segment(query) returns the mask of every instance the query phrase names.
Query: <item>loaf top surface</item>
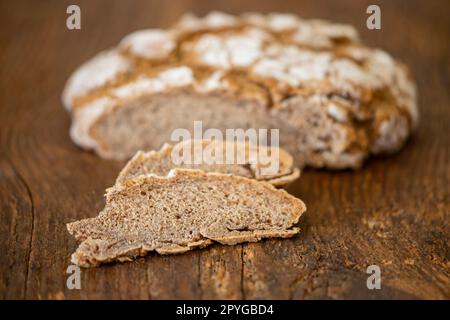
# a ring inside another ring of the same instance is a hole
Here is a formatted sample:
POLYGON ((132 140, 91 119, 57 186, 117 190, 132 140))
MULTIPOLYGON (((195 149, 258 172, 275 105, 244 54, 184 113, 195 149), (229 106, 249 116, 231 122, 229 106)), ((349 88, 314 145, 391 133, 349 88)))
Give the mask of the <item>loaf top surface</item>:
POLYGON ((235 16, 219 12, 212 12, 202 18, 189 14, 185 15, 168 30, 148 29, 135 32, 122 39, 116 47, 102 52, 78 68, 68 80, 63 95, 63 101, 66 109, 92 108, 92 113, 108 104, 117 104, 121 101, 150 93, 155 93, 182 87, 188 87, 200 92, 222 91, 247 99, 257 99, 269 108, 279 108, 284 101, 292 95, 313 96, 323 99, 334 98, 328 112, 338 121, 345 121, 350 117, 363 121, 369 119, 378 104, 373 101, 386 100, 406 116, 412 128, 416 126, 418 119, 415 86, 405 66, 380 49, 370 49, 361 43, 356 29, 351 26, 320 20, 304 20, 294 15, 273 13, 266 15, 251 13, 235 16), (341 105, 338 100, 346 100, 341 105))

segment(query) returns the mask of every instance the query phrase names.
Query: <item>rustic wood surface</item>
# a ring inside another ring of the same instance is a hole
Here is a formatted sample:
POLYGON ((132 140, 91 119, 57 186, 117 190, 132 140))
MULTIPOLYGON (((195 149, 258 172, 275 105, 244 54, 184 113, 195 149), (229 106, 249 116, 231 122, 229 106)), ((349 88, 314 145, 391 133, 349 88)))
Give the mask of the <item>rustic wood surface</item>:
POLYGON ((450 299, 449 226, 450 200, 450 8, 448 1, 299 1, 230 1, 106 1, 0 1, 0 12, 0 298, 6 299, 167 298, 264 298, 287 299, 328 298, 393 298, 450 299), (65 223, 96 214, 104 206, 103 194, 106 187, 111 186, 123 163, 102 160, 93 154, 77 148, 68 136, 70 118, 59 101, 65 80, 78 65, 97 52, 114 45, 128 32, 147 27, 167 27, 187 10, 203 15, 213 9, 236 13, 246 11, 269 11, 293 12, 306 17, 319 17, 356 25, 366 43, 384 48, 408 64, 417 78, 420 94, 421 124, 415 135, 401 152, 390 157, 373 159, 360 171, 329 172, 309 170, 287 191, 304 199, 309 209, 299 222, 303 233, 290 240, 273 240, 235 246, 214 245, 206 249, 175 256, 150 256, 131 263, 117 264, 81 271, 81 290, 67 290, 66 285, 66 269, 77 243, 66 231, 65 223), (382 12, 382 31, 370 31, 365 28, 366 8, 371 3, 380 4, 382 12), (65 25, 66 7, 73 3, 79 4, 82 12, 82 31, 68 31, 65 25), (379 265, 382 273, 382 290, 366 289, 366 267, 373 264, 379 265))

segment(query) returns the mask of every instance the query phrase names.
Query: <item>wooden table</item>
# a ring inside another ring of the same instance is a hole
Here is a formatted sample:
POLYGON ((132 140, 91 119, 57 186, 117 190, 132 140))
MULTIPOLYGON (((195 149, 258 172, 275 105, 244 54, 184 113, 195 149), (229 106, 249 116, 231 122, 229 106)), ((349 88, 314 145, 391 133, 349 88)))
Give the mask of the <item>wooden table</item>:
POLYGON ((36 299, 134 298, 248 298, 303 299, 316 298, 450 298, 449 229, 450 197, 450 6, 448 1, 291 1, 106 1, 2 1, 0 5, 0 202, 1 206, 0 237, 0 297, 36 299), (78 65, 100 50, 113 46, 127 33, 140 28, 168 26, 187 10, 203 15, 213 9, 236 13, 246 11, 270 11, 293 12, 306 17, 320 17, 353 24, 360 30, 362 38, 372 46, 380 46, 408 64, 417 78, 420 94, 421 124, 415 135, 401 152, 390 157, 373 159, 360 171, 331 172, 308 170, 287 191, 302 198, 309 206, 300 223, 302 234, 290 240, 273 240, 234 246, 213 245, 209 248, 176 256, 152 256, 130 263, 116 264, 94 269, 83 269, 81 273, 81 290, 68 290, 66 269, 77 243, 66 231, 65 223, 97 214, 104 204, 103 195, 106 187, 111 186, 123 163, 103 160, 74 146, 68 135, 70 120, 59 99, 65 80, 78 65), (73 3, 80 4, 82 15, 82 31, 68 31, 65 24, 67 6, 73 3), (382 30, 369 31, 365 26, 367 5, 378 3, 382 11, 382 30), (381 268, 382 290, 368 290, 366 268, 374 264, 381 268))

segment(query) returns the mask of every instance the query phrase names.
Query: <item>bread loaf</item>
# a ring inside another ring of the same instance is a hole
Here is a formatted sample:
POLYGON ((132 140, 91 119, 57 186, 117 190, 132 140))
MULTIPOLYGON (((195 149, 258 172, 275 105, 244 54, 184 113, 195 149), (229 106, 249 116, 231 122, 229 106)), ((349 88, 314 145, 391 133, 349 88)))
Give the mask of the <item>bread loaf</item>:
POLYGON ((171 131, 178 128, 192 129, 193 120, 202 121, 204 128, 216 128, 222 130, 229 128, 280 128, 280 145, 292 154, 298 165, 334 168, 358 168, 369 155, 395 152, 401 148, 418 122, 415 85, 406 67, 382 50, 368 48, 360 42, 357 31, 351 26, 319 20, 305 20, 291 14, 248 14, 233 16, 213 11, 202 19, 188 14, 168 30, 151 29, 135 32, 122 39, 117 46, 100 53, 77 69, 67 82, 63 95, 63 103, 72 115, 71 137, 79 146, 94 150, 102 157, 114 159, 127 159, 137 151, 157 149, 170 140, 171 131))
POLYGON ((295 225, 306 208, 302 201, 275 187, 268 183, 237 176, 186 169, 173 169, 166 178, 154 175, 143 175, 130 179, 107 190, 105 207, 97 217, 74 222, 67 225, 68 231, 78 240, 83 241, 72 256, 72 262, 83 267, 90 267, 113 261, 128 261, 138 256, 142 256, 153 250, 161 254, 181 253, 192 249, 204 247, 216 242, 229 245, 272 237, 291 237, 300 231, 295 225))

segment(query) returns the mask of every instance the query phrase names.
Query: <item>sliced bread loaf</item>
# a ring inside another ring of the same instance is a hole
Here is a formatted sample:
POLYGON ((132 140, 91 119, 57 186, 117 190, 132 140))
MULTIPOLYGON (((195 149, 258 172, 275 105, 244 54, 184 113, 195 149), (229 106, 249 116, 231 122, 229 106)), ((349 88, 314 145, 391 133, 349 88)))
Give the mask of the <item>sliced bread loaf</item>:
POLYGON ((105 207, 97 217, 74 222, 67 225, 68 231, 78 240, 83 241, 72 256, 72 262, 83 267, 90 267, 113 261, 127 261, 152 251, 162 254, 181 253, 195 248, 204 247, 214 242, 231 245, 243 242, 254 241, 269 237, 291 237, 300 231, 295 225, 306 208, 302 201, 275 187, 268 183, 237 176, 186 169, 173 169, 166 178, 149 174, 130 179, 107 190, 105 207))
POLYGON ((71 138, 83 148, 93 149, 104 158, 125 159, 130 157, 138 150, 155 150, 170 140, 171 131, 178 128, 191 129, 194 120, 202 121, 204 129, 215 128, 223 131, 228 128, 280 128, 280 145, 291 153, 298 165, 335 168, 357 168, 369 154, 391 153, 401 148, 418 122, 418 114, 415 84, 406 67, 382 50, 369 48, 360 42, 357 31, 351 26, 319 20, 305 20, 290 14, 246 14, 238 17, 214 12, 201 19, 188 14, 168 30, 149 29, 132 33, 121 41, 117 47, 101 53, 83 65, 70 77, 63 94, 63 102, 72 115, 71 138))
POLYGON ((197 169, 208 172, 226 173, 258 180, 266 181, 276 186, 284 186, 297 179, 300 175, 300 170, 294 167, 293 159, 291 155, 281 148, 259 146, 253 146, 248 143, 243 142, 239 142, 207 140, 188 140, 174 145, 166 144, 158 151, 151 151, 147 152, 139 151, 136 154, 127 164, 120 173, 115 183, 122 183, 129 179, 140 175, 153 174, 160 176, 166 176, 171 169, 178 168, 197 169), (175 161, 174 157, 184 153, 189 152, 188 160, 181 163, 175 161), (227 150, 232 152, 231 161, 227 161, 227 150), (200 153, 196 151, 195 146, 196 141, 200 149, 200 153), (217 153, 221 153, 221 157, 216 157, 217 153))

